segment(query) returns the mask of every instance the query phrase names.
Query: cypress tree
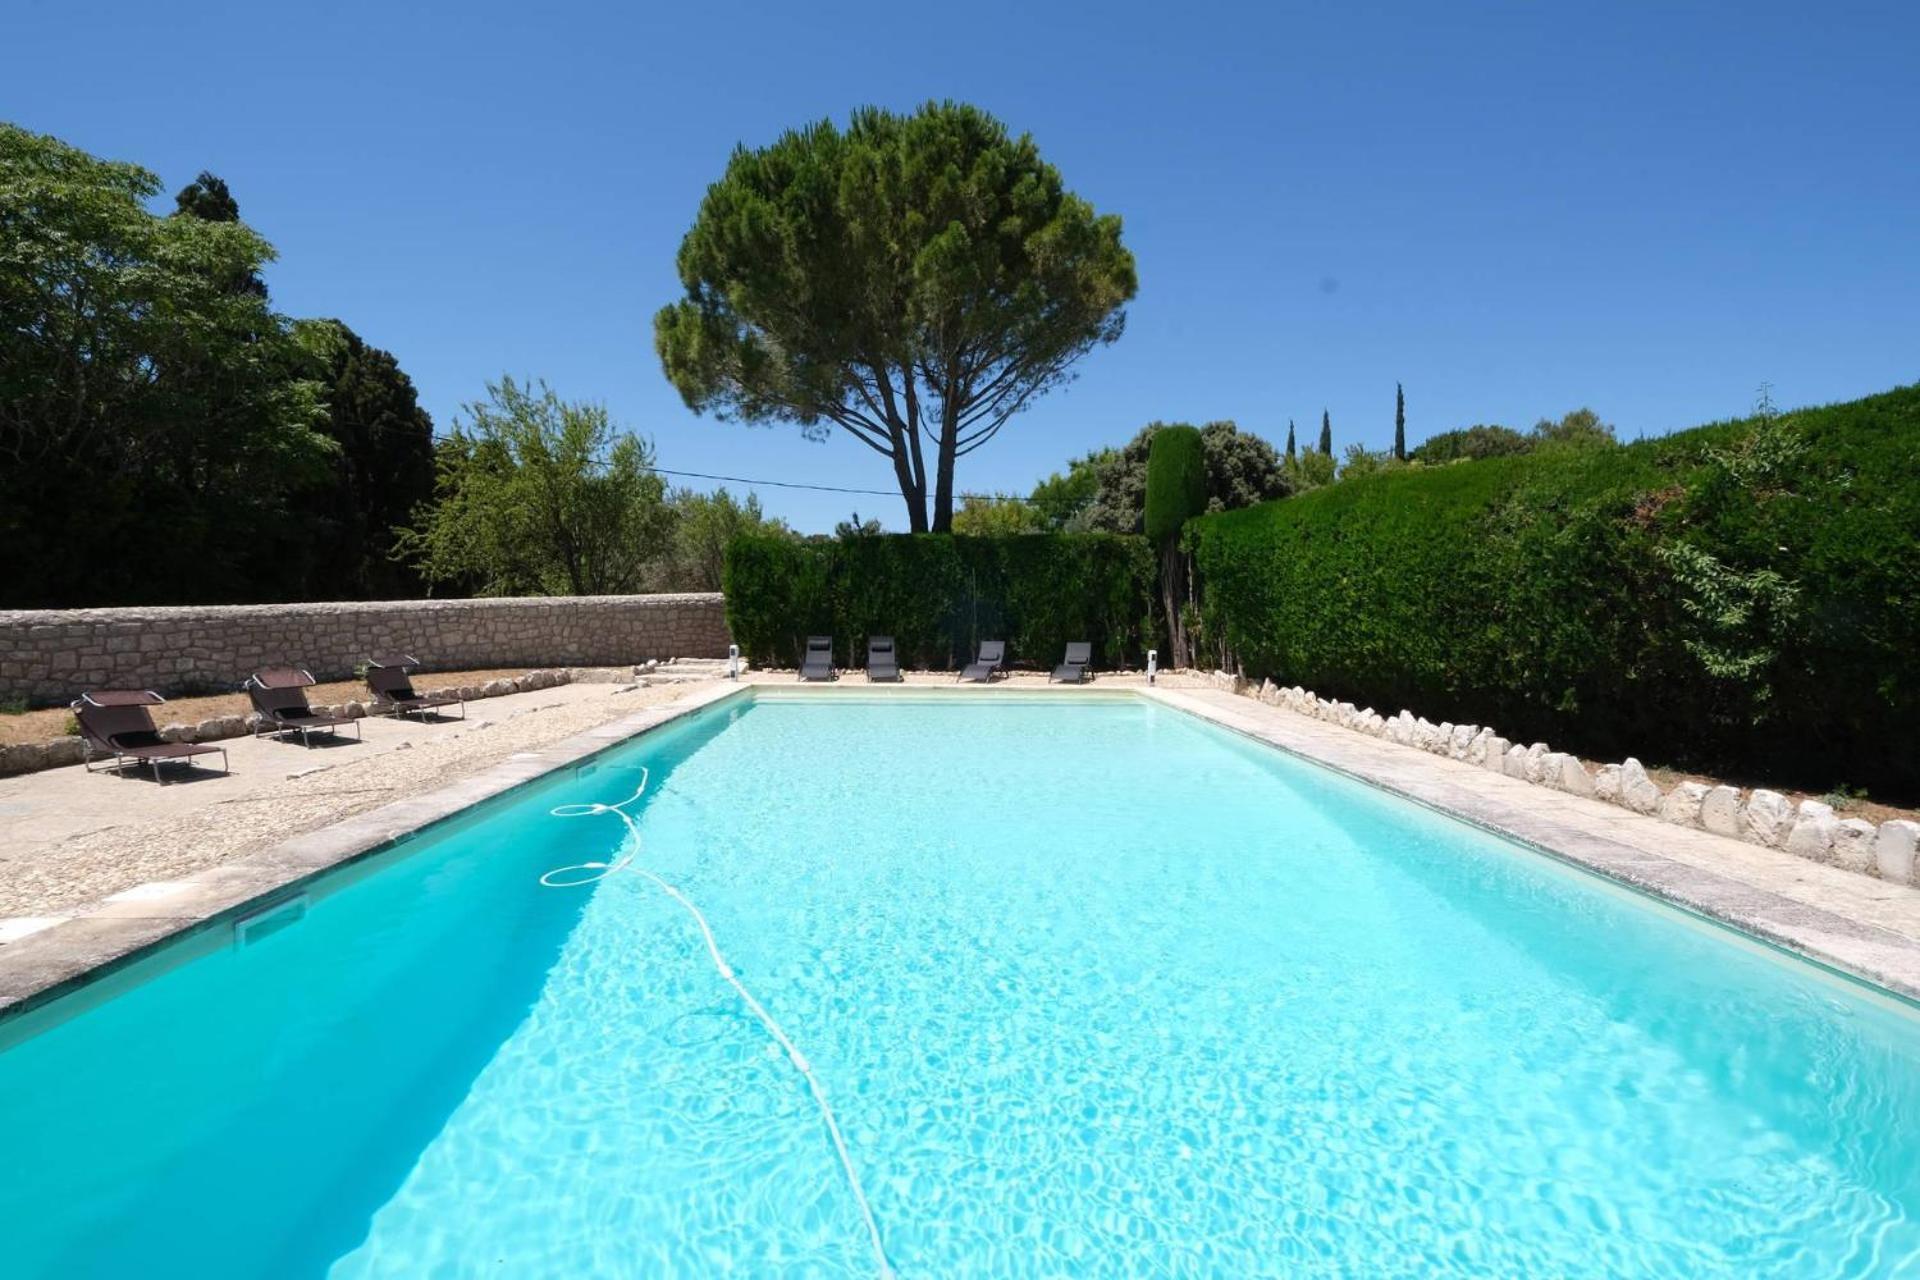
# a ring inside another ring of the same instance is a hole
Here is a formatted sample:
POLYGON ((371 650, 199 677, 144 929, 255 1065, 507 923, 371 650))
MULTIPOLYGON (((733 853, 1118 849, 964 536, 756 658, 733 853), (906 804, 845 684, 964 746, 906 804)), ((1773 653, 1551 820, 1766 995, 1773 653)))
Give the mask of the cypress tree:
POLYGON ((1404 392, 1401 384, 1396 383, 1396 411, 1393 456, 1396 460, 1404 461, 1406 457, 1405 414, 1404 392))
POLYGON ((1297 456, 1295 437, 1295 424, 1290 418, 1285 450, 1285 456, 1289 461, 1294 460, 1297 456))
POLYGON ((1319 444, 1319 450, 1323 455, 1332 456, 1332 441, 1330 423, 1330 417, 1327 411, 1323 409, 1323 420, 1319 444))

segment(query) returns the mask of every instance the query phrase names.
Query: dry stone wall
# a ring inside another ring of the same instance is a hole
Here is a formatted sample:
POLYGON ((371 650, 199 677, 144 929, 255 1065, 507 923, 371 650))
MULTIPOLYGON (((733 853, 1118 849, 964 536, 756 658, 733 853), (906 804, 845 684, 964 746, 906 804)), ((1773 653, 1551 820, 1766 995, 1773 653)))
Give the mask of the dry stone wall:
POLYGON ((721 594, 696 594, 126 608, 49 611, 0 611, 0 702, 24 699, 34 705, 62 704, 88 688, 152 688, 169 695, 232 690, 254 670, 275 665, 305 666, 319 679, 348 678, 369 655, 398 650, 419 658, 425 670, 617 665, 677 657, 724 657, 729 641, 721 594))

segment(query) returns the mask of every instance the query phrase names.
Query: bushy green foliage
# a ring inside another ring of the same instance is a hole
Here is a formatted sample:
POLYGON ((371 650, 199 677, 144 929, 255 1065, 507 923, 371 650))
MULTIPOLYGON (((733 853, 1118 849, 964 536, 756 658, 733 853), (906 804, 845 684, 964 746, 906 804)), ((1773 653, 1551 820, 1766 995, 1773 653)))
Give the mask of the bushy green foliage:
MULTIPOLYGON (((1252 432, 1240 430, 1233 421, 1207 422, 1200 430, 1206 459, 1207 511, 1231 510, 1280 497, 1292 491, 1280 456, 1269 442, 1252 432)), ((1084 527, 1097 531, 1138 534, 1144 532, 1148 460, 1153 438, 1166 424, 1157 421, 1144 426, 1125 446, 1090 456, 1086 461, 1097 470, 1097 488, 1085 513, 1084 527)))
POLYGON ((602 404, 564 401, 543 382, 532 388, 506 378, 488 387, 489 399, 466 406, 465 419, 439 448, 438 502, 421 510, 417 526, 402 532, 401 550, 426 576, 482 595, 617 594, 640 590, 649 568, 666 555, 673 526, 662 479, 652 469, 651 447, 637 436, 616 430, 602 404))
POLYGON ((377 597, 417 593, 418 578, 390 559, 394 527, 433 489, 432 425, 395 360, 333 321, 295 321, 271 309, 262 273, 274 249, 240 217, 239 203, 223 181, 207 172, 179 192, 167 217, 147 207, 160 191, 159 177, 134 165, 103 160, 52 138, 0 123, 0 540, 9 552, 0 574, 0 606, 246 602, 377 597))
POLYGON ((1903 748, 1920 707, 1920 386, 1854 402, 1715 425, 1622 447, 1542 449, 1528 455, 1359 477, 1288 501, 1200 519, 1188 527, 1202 584, 1207 641, 1226 644, 1250 673, 1394 711, 1497 726, 1503 734, 1615 759, 1627 753, 1698 767, 1752 770, 1822 788, 1840 779, 1907 796, 1920 792, 1920 754, 1903 748))
POLYGON ((1531 451, 1532 445, 1527 436, 1511 428, 1495 424, 1477 424, 1470 427, 1444 431, 1430 437, 1413 450, 1411 459, 1428 464, 1518 455, 1531 451))
POLYGON ((1172 425, 1161 428, 1152 438, 1148 457, 1146 500, 1144 518, 1146 536, 1151 544, 1162 545, 1177 537, 1187 520, 1206 511, 1207 477, 1203 441, 1199 429, 1184 425, 1172 425))
POLYGON ((923 534, 868 536, 806 542, 761 536, 738 537, 728 548, 724 587, 731 633, 749 659, 760 665, 792 666, 807 634, 832 633, 842 664, 863 653, 865 635, 892 634, 905 662, 944 670, 969 657, 980 639, 1005 639, 1015 664, 1052 665, 1070 641, 1088 640, 1101 664, 1137 663, 1157 641, 1154 620, 1155 561, 1143 539, 1101 534, 1034 534, 982 537, 923 534))
POLYGON ((1028 500, 1009 494, 984 495, 970 494, 963 497, 961 508, 954 513, 952 530, 955 534, 970 536, 986 536, 1041 532, 1046 530, 1047 522, 1039 508, 1028 500))

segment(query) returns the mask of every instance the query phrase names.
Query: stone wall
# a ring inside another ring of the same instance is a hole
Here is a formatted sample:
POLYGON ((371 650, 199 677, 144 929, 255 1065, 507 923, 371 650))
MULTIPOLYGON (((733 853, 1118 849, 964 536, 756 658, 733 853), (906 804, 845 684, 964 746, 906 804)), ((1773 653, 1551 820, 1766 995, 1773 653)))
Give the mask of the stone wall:
POLYGON ((352 677, 356 666, 373 653, 401 651, 418 657, 425 671, 630 664, 653 658, 725 656, 729 640, 721 594, 699 594, 123 608, 48 611, 0 611, 0 700, 25 699, 36 706, 65 703, 87 688, 152 688, 169 695, 232 690, 254 670, 273 665, 305 666, 320 680, 352 677))

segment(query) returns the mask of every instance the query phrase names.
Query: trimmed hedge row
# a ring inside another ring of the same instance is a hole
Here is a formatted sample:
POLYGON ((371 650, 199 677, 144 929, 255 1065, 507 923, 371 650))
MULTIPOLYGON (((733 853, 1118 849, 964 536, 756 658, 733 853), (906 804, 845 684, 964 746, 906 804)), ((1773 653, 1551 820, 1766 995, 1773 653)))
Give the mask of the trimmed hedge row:
POLYGON ((904 664, 945 670, 970 657, 980 638, 1005 639, 1014 665, 1052 667, 1070 641, 1090 641, 1099 665, 1139 664, 1159 641, 1154 612, 1155 561, 1140 537, 1102 534, 1031 534, 976 537, 916 533, 813 542, 746 534, 728 544, 723 580, 729 628, 744 654, 757 665, 793 666, 808 634, 833 634, 839 663, 863 666, 866 635, 892 634, 904 664))
POLYGON ((1716 425, 1622 447, 1492 459, 1357 478, 1296 498, 1194 521, 1187 536, 1201 581, 1204 642, 1231 654, 1247 672, 1393 713, 1404 706, 1430 719, 1495 725, 1502 734, 1614 760, 1629 753, 1671 764, 1778 778, 1815 788, 1862 784, 1886 799, 1920 796, 1920 386, 1849 403, 1716 425))

